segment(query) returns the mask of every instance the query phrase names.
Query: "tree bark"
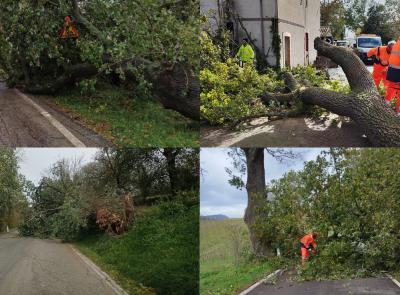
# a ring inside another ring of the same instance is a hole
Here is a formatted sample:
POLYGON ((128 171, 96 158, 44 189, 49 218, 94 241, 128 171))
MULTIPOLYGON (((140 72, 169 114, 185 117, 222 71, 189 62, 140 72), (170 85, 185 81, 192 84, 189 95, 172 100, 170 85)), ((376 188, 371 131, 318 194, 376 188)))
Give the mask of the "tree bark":
POLYGON ((167 170, 170 182, 170 189, 171 197, 175 195, 177 191, 177 175, 176 162, 176 158, 179 152, 179 149, 176 149, 167 148, 163 149, 163 154, 167 161, 167 170))
POLYGON ((265 169, 264 168, 264 148, 243 148, 246 157, 247 173, 247 182, 246 187, 248 198, 248 204, 245 213, 244 220, 249 229, 251 244, 253 253, 257 256, 266 256, 268 252, 265 246, 255 232, 254 228, 257 212, 257 207, 261 206, 266 197, 265 169))
POLYGON ((294 92, 287 94, 273 94, 267 93, 262 96, 262 100, 266 103, 273 99, 283 102, 300 99, 303 103, 320 106, 339 115, 350 117, 362 128, 373 146, 400 146, 400 119, 392 109, 385 104, 384 100, 377 91, 371 75, 361 60, 351 50, 339 47, 333 46, 317 38, 314 42, 314 46, 320 55, 327 57, 331 59, 343 68, 351 88, 351 94, 344 94, 318 88, 295 89, 294 92))

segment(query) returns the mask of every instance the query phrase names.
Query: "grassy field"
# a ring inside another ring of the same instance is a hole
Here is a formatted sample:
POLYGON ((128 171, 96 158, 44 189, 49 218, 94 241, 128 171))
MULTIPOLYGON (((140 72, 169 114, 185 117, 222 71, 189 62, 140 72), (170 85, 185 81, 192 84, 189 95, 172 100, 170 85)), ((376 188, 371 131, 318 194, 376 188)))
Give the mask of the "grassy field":
POLYGON ((64 112, 70 113, 74 118, 78 118, 82 123, 99 133, 118 146, 123 147, 199 147, 199 124, 188 119, 174 111, 165 109, 153 99, 136 97, 134 92, 118 87, 107 84, 100 84, 94 93, 89 95, 83 95, 78 88, 74 88, 64 93, 54 97, 53 100, 64 112))
POLYGON ((200 294, 204 295, 215 294, 224 295, 235 294, 239 291, 244 289, 253 283, 271 272, 274 268, 267 262, 259 262, 252 259, 250 253, 250 243, 247 228, 242 219, 227 219, 229 220, 216 221, 201 220, 200 225, 200 294))
POLYGON ((131 294, 136 295, 161 294, 198 294, 198 248, 198 230, 199 210, 197 205, 189 208, 170 204, 155 207, 144 215, 139 217, 133 229, 119 237, 112 237, 103 234, 87 236, 81 241, 76 243, 77 248, 113 277, 125 289, 131 294))

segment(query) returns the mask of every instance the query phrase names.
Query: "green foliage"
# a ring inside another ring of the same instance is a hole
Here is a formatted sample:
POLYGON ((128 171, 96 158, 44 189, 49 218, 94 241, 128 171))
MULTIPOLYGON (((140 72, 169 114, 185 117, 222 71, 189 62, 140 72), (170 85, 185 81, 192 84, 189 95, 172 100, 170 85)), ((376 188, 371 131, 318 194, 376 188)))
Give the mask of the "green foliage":
POLYGON ((184 1, 184 4, 176 2, 166 3, 162 0, 134 1, 106 1, 102 0, 88 1, 79 1, 79 7, 85 18, 100 32, 94 33, 86 29, 82 24, 78 23, 77 28, 80 34, 78 40, 61 40, 56 32, 63 26, 64 16, 72 14, 72 1, 62 0, 55 2, 26 0, 22 1, 4 0, 0 2, 0 65, 7 73, 11 83, 26 83, 24 74, 35 80, 39 76, 44 79, 52 79, 59 74, 61 68, 68 65, 85 62, 93 64, 101 70, 109 69, 108 59, 117 62, 135 57, 147 59, 160 64, 166 63, 170 64, 183 63, 190 64, 194 70, 198 65, 198 25, 199 21, 198 10, 198 1, 194 0, 184 1))
POLYGON ((87 227, 87 221, 85 217, 86 216, 82 216, 81 207, 74 203, 68 201, 62 205, 61 210, 52 216, 52 222, 51 227, 53 231, 54 236, 61 238, 64 241, 69 241, 76 240, 81 232, 87 227))
MULTIPOLYGON (((263 73, 258 72, 252 64, 246 64, 243 69, 236 63, 235 59, 229 57, 230 48, 227 36, 220 38, 213 38, 204 31, 201 34, 201 68, 200 72, 201 92, 200 96, 201 104, 200 110, 202 119, 213 125, 229 125, 234 126, 244 119, 253 117, 295 111, 299 104, 280 104, 273 101, 268 105, 263 104, 260 98, 264 92, 277 92, 284 91, 284 82, 281 77, 282 71, 269 68, 263 70, 263 73)), ((288 70, 289 69, 282 70, 291 72, 302 86, 312 86, 319 87, 339 92, 348 93, 350 90, 348 84, 344 85, 337 81, 329 80, 323 72, 318 71, 314 68, 310 66, 306 67, 299 66, 288 70)), ((280 51, 280 41, 276 38, 275 45, 277 52, 280 51)), ((274 53, 279 57, 278 53, 274 53)))
POLYGON ((387 12, 385 9, 385 5, 375 4, 369 8, 367 16, 368 17, 363 27, 363 33, 380 35, 382 37, 382 41, 385 45, 391 40, 395 39, 397 36, 393 35, 392 26, 392 21, 387 16, 387 12))
MULTIPOLYGON (((199 263, 198 258, 199 240, 198 236, 199 220, 199 205, 188 207, 182 204, 170 203, 171 209, 166 202, 161 207, 155 208, 146 214, 139 217, 134 228, 119 239, 111 238, 107 236, 87 237, 78 244, 78 248, 105 268, 114 271, 116 277, 121 281, 123 286, 124 279, 129 278, 140 282, 144 285, 155 289, 158 294, 198 294, 198 271, 199 263), (179 207, 185 210, 175 210, 179 207), (164 210, 170 212, 165 215, 164 210)), ((142 294, 134 289, 129 289, 133 294, 142 294)))
POLYGON ((18 174, 18 155, 13 149, 1 149, 0 152, 0 232, 4 231, 7 227, 12 228, 18 225, 21 213, 27 205, 27 202, 23 193, 23 188, 26 181, 18 174))
POLYGON ((345 34, 346 18, 346 8, 342 0, 334 0, 332 1, 327 1, 321 2, 321 26, 327 26, 331 29, 333 37, 336 39, 343 39, 345 34))
POLYGON ((296 172, 290 171, 282 178, 273 182, 269 188, 273 196, 260 207, 254 229, 267 247, 280 248, 284 256, 298 261, 299 257, 298 240, 306 233, 315 230, 322 234, 317 243, 318 254, 310 262, 309 267, 301 272, 304 279, 317 278, 358 277, 385 270, 397 270, 400 262, 400 224, 397 213, 400 208, 400 203, 397 197, 400 189, 398 182, 399 172, 394 163, 400 159, 400 152, 396 149, 331 149, 329 153, 324 153, 314 161, 307 162, 303 170, 296 172))

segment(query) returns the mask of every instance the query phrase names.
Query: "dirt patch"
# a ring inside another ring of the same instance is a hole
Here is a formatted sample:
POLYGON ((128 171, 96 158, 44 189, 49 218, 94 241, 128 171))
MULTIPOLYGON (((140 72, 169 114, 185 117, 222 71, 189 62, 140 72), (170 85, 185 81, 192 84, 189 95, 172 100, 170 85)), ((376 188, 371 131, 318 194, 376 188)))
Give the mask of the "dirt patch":
POLYGON ((274 121, 269 121, 268 118, 258 118, 251 121, 245 125, 238 131, 234 131, 228 128, 220 127, 203 127, 201 130, 201 146, 208 147, 218 146, 221 147, 248 147, 261 146, 277 147, 281 146, 290 147, 334 147, 338 146, 347 147, 366 147, 371 145, 361 129, 355 123, 348 118, 330 114, 329 116, 319 119, 315 119, 305 116, 274 121))

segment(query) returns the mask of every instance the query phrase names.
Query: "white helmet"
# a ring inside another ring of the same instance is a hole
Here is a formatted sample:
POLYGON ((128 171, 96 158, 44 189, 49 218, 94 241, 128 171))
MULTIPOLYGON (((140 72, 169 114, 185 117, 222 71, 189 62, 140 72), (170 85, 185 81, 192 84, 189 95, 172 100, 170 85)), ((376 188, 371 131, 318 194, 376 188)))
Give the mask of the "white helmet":
POLYGON ((388 45, 392 45, 396 44, 396 41, 392 40, 393 41, 388 42, 388 45))

